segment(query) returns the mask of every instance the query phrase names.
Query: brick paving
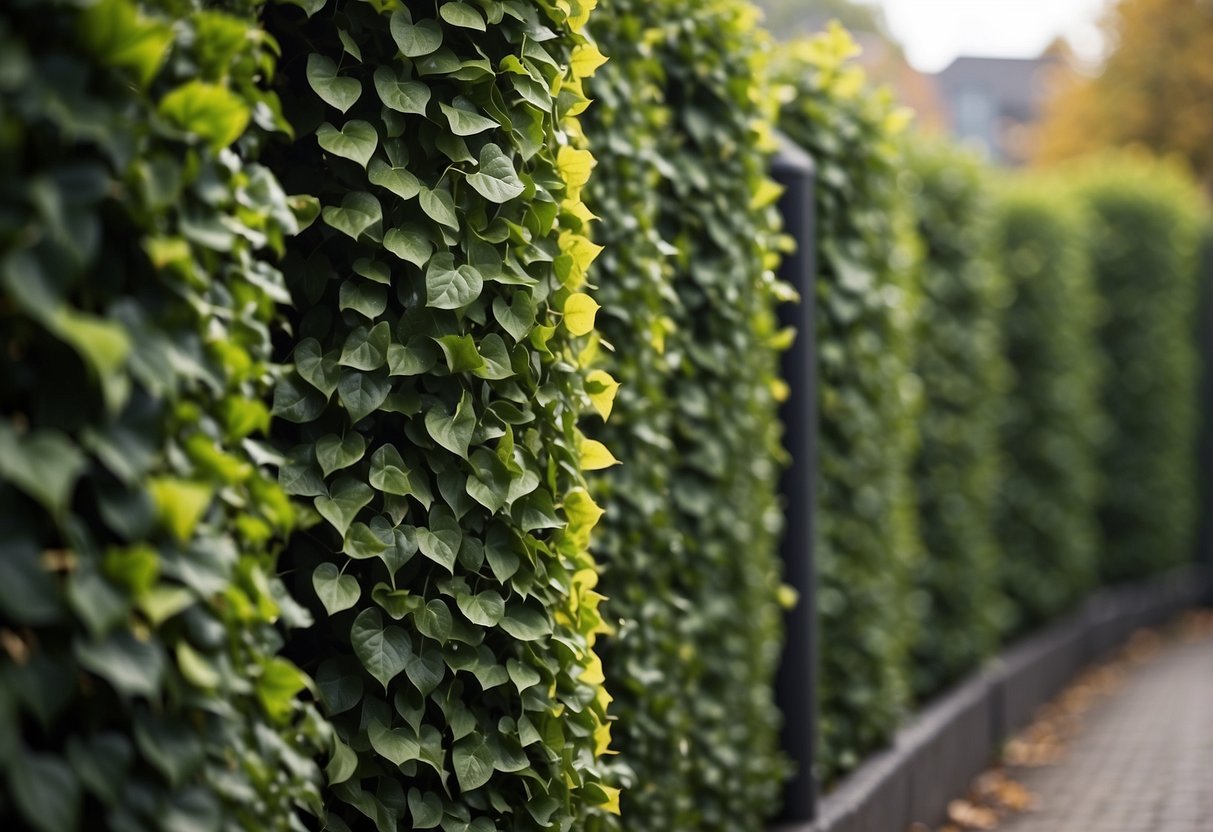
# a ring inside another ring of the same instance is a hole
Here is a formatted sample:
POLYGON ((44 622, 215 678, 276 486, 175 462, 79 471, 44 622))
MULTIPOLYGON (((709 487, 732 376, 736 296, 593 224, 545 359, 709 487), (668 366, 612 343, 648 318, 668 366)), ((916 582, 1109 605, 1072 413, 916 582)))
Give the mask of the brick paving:
POLYGON ((1136 670, 1122 688, 1084 717, 1083 728, 1071 742, 1064 759, 1055 765, 1012 772, 1036 797, 1037 811, 1005 821, 999 832, 1213 832, 1213 637, 1198 642, 1176 646, 1136 670))

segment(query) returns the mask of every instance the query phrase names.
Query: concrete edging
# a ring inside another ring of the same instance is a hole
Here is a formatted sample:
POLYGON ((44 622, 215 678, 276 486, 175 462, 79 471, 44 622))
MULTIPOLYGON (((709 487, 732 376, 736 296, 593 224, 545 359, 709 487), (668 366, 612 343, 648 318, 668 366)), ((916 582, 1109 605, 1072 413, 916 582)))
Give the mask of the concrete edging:
POLYGON ((1138 628, 1159 623, 1183 609, 1199 602, 1207 585, 1206 576, 1199 568, 1190 566, 1147 582, 1099 590, 1067 616, 1005 649, 984 668, 926 706, 908 725, 899 731, 890 747, 876 754, 821 799, 816 822, 775 826, 771 832, 900 832, 918 821, 933 827, 943 819, 948 801, 966 792, 970 781, 992 761, 1001 743, 1029 722, 1035 710, 1061 689, 1084 666, 1106 655, 1138 628))

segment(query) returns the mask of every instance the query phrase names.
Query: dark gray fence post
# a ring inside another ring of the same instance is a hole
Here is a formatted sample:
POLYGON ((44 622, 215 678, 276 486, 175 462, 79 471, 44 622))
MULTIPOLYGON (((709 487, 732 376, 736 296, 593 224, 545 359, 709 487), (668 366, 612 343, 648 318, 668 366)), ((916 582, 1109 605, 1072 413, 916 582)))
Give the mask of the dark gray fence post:
POLYGON ((816 256, 814 205, 815 171, 811 157, 784 137, 772 164, 771 175, 785 189, 779 203, 786 233, 795 239, 797 250, 784 259, 778 277, 794 287, 801 297, 800 304, 784 304, 780 311, 780 324, 796 328, 796 341, 782 356, 782 373, 790 392, 780 412, 785 429, 784 443, 792 461, 781 477, 781 491, 785 504, 785 527, 781 548, 786 582, 799 593, 799 603, 785 616, 786 642, 776 684, 777 702, 783 713, 782 747, 797 769, 785 788, 781 820, 788 822, 812 821, 816 813, 817 785, 814 767, 817 736, 817 622, 813 541, 814 531, 817 423, 816 406, 815 296, 816 256))
POLYGON ((1201 359, 1201 392, 1199 400, 1201 432, 1198 449, 1198 489, 1199 493, 1197 559, 1204 569, 1205 587, 1204 601, 1213 605, 1213 228, 1208 228, 1205 233, 1200 274, 1200 294, 1198 335, 1201 359))

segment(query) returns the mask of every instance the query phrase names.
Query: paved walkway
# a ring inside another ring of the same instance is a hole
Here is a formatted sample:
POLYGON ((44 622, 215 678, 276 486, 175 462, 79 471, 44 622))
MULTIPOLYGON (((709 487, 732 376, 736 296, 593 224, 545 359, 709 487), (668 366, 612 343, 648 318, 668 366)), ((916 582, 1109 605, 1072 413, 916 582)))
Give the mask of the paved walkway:
POLYGON ((1056 765, 1012 772, 1036 797, 1037 811, 1005 821, 999 832, 1213 832, 1213 637, 1199 642, 1176 646, 1134 671, 1124 687, 1085 715, 1080 733, 1072 740, 1064 759, 1056 765))

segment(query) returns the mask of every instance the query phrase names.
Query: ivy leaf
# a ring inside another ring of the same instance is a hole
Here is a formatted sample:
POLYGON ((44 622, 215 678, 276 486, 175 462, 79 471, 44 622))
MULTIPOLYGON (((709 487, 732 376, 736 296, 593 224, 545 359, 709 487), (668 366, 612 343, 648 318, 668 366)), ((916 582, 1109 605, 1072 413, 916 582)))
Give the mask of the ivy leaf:
POLYGON ((505 613, 504 601, 499 593, 493 590, 489 590, 476 594, 459 594, 456 599, 460 611, 474 624, 485 627, 495 626, 502 621, 505 613))
POLYGON ((419 549, 423 555, 452 572, 462 541, 462 530, 452 512, 443 506, 435 506, 430 512, 429 527, 418 527, 416 532, 419 549))
POLYGON ((350 370, 343 373, 338 385, 339 398, 351 421, 351 424, 355 424, 381 407, 387 399, 391 389, 391 383, 385 371, 363 372, 350 370))
POLYGON ((302 383, 301 379, 294 375, 289 375, 280 379, 275 386, 272 410, 272 414, 287 421, 301 424, 314 421, 324 409, 325 399, 312 386, 302 383))
POLYGON ((420 193, 420 203, 423 210, 430 218, 441 225, 458 230, 459 224, 452 195, 446 188, 438 188, 432 189, 422 186, 420 193))
POLYGON ((360 97, 362 92, 361 84, 357 79, 337 76, 337 65, 331 58, 313 52, 308 59, 306 71, 307 80, 314 92, 326 103, 344 113, 348 111, 360 97))
POLYGON ((199 522, 211 503, 215 491, 209 483, 170 477, 158 477, 151 480, 148 487, 162 524, 180 542, 188 541, 192 537, 199 522))
POLYGON ((582 438, 580 442, 581 468, 586 471, 600 470, 611 467, 620 463, 606 446, 599 441, 582 438))
POLYGON ((369 328, 361 326, 351 331, 345 339, 339 363, 344 367, 367 371, 376 370, 386 364, 388 347, 391 342, 391 329, 388 322, 383 321, 369 328))
POLYGON ((586 377, 586 390, 592 405, 604 421, 609 418, 619 386, 618 382, 608 373, 602 370, 593 370, 586 377))
POLYGON ((479 12, 469 4, 461 2, 447 2, 440 7, 439 13, 443 20, 454 26, 476 30, 483 32, 487 30, 484 20, 479 12))
POLYGON ((165 95, 158 108, 162 116, 183 130, 207 140, 214 150, 222 150, 236 141, 244 132, 251 116, 251 109, 242 97, 223 86, 195 80, 188 82, 165 95))
MULTIPOLYGON (((335 391, 340 377, 340 369, 335 354, 323 355, 318 341, 313 338, 306 338, 297 345, 293 356, 297 371, 302 378, 322 393, 327 401, 335 391)), ((318 411, 302 421, 311 421, 318 415, 318 411)))
POLYGON ((475 135, 501 126, 497 121, 474 112, 444 103, 440 103, 440 108, 446 117, 452 132, 457 136, 464 137, 475 135))
POLYGON ((425 19, 414 25, 411 15, 405 7, 399 7, 390 17, 390 32, 402 54, 409 58, 421 57, 434 52, 441 46, 443 39, 442 26, 434 19, 425 19))
POLYGON ((437 363, 439 352, 435 347, 433 341, 422 336, 413 336, 406 345, 395 343, 388 346, 388 362, 391 376, 414 376, 429 372, 437 363))
POLYGON ((425 115, 427 106, 431 97, 431 89, 423 83, 415 81, 401 81, 394 70, 387 66, 379 66, 374 73, 374 83, 378 94, 384 105, 395 111, 408 114, 425 115))
POLYGON ((372 607, 362 611, 353 622, 350 635, 355 654, 366 670, 387 689, 389 682, 402 672, 408 659, 412 654, 411 644, 405 631, 394 625, 384 628, 381 615, 378 609, 372 607))
POLYGON ((40 502, 53 514, 58 517, 66 511, 77 481, 88 465, 85 456, 67 437, 57 432, 44 430, 19 436, 5 421, 0 423, 0 475, 40 502))
POLYGON ((405 726, 390 729, 378 722, 373 722, 368 730, 368 738, 376 753, 398 766, 406 762, 420 759, 420 743, 415 731, 410 727, 405 726))
POLYGON ((8 783, 12 799, 31 829, 40 832, 57 832, 78 828, 79 811, 82 796, 79 782, 69 766, 57 755, 23 752, 10 765, 8 783))
POLYGON ((360 120, 352 120, 343 125, 339 130, 326 121, 316 131, 317 140, 321 148, 335 155, 352 161, 366 169, 378 145, 379 139, 376 129, 370 123, 360 120))
POLYGON ((347 655, 326 659, 319 667, 315 677, 317 689, 327 714, 331 716, 345 712, 352 708, 362 700, 363 692, 363 678, 360 665, 353 657, 347 655))
POLYGON ((82 9, 80 33, 94 55, 105 65, 128 68, 133 71, 142 85, 147 85, 156 74, 168 54, 174 38, 174 31, 169 22, 141 14, 136 6, 120 2, 98 2, 82 9))
POLYGON ((393 543, 391 529, 378 523, 373 527, 361 522, 354 522, 345 537, 343 551, 350 557, 356 559, 367 559, 380 557, 393 543))
POLYGON ((565 302, 563 310, 565 326, 572 335, 577 336, 585 335, 594 330, 596 313, 600 307, 589 295, 582 293, 573 293, 565 302))
POLYGON ((535 323, 537 308, 530 291, 525 289, 517 290, 508 304, 502 296, 494 298, 492 309, 494 316, 516 343, 522 343, 529 333, 535 323))
POLYGON ((357 579, 351 575, 342 575, 335 564, 325 562, 321 564, 313 571, 312 582, 318 597, 330 616, 351 608, 356 604, 361 594, 357 579))
POLYGON ((362 434, 356 431, 351 431, 343 437, 332 434, 328 434, 316 441, 315 450, 316 457, 326 478, 335 471, 348 467, 362 458, 366 447, 366 441, 362 434))
POLYGON ((328 206, 323 208, 322 217, 326 224, 355 240, 365 232, 370 232, 368 236, 377 237, 376 228, 382 221, 382 208, 378 199, 371 194, 364 192, 350 192, 344 196, 340 207, 328 206))
POLYGON ((419 653, 414 653, 406 663, 405 672, 407 677, 423 695, 428 695, 437 688, 444 678, 446 666, 440 652, 433 649, 419 653))
POLYGON ((419 268, 424 267, 429 260, 433 251, 433 246, 426 232, 414 226, 405 226, 390 229, 385 236, 383 243, 384 247, 401 259, 411 263, 419 268))
POLYGON ((371 457, 369 480, 372 486, 381 492, 401 496, 415 496, 426 505, 432 497, 424 471, 410 472, 395 445, 387 444, 377 449, 371 457))
POLYGON ((440 643, 444 644, 450 639, 453 628, 453 618, 445 602, 440 599, 431 599, 415 616, 415 622, 418 629, 422 634, 440 643))
POLYGON ((455 267, 453 254, 446 252, 432 256, 426 272, 427 306, 440 309, 457 309, 467 306, 479 297, 483 289, 483 280, 479 272, 473 267, 467 264, 455 267))
POLYGON ((471 335, 447 335, 439 338, 438 342, 446 359, 448 368, 452 374, 467 372, 475 372, 486 367, 485 361, 478 351, 474 340, 471 335))
POLYGON ((417 177, 402 167, 392 167, 380 159, 376 158, 370 164, 368 171, 368 177, 371 183, 385 188, 405 200, 411 199, 420 193, 421 185, 417 177))
POLYGON ((158 694, 166 664, 164 654, 158 646, 138 639, 129 632, 119 631, 99 641, 77 639, 75 646, 75 655, 81 666, 110 683, 117 692, 128 697, 153 697, 158 694))
POLYGON ((377 284, 368 284, 351 280, 345 280, 341 286, 339 296, 339 307, 343 310, 349 309, 355 311, 369 319, 373 320, 383 314, 387 306, 387 291, 384 286, 377 284))
POLYGON ((333 527, 343 539, 354 519, 361 510, 370 503, 374 493, 371 488, 361 481, 347 475, 338 479, 332 488, 330 494, 315 498, 314 503, 317 510, 333 527))
POLYGON ((499 625, 510 635, 522 641, 535 641, 552 634, 552 623, 542 610, 528 605, 518 604, 508 608, 499 625))
POLYGON ((523 182, 519 178, 509 157, 496 144, 486 144, 480 151, 478 172, 466 176, 467 182, 479 193, 493 203, 504 203, 521 195, 525 189, 523 182))
MULTIPOLYGON (((335 737, 333 755, 325 769, 325 773, 330 786, 346 782, 356 773, 358 762, 357 754, 338 737, 335 737)), ((333 825, 330 821, 329 826, 333 825)))
POLYGON ((414 787, 409 789, 407 800, 412 824, 415 829, 427 829, 435 827, 441 822, 444 813, 442 799, 438 794, 430 792, 422 792, 414 787))
POLYGON ((465 459, 468 457, 468 450, 476 424, 476 418, 472 401, 468 392, 464 390, 454 413, 449 412, 440 403, 434 406, 425 414, 425 425, 430 436, 443 447, 465 459))
POLYGON ((485 365, 473 371, 478 377, 493 380, 499 380, 511 377, 514 373, 509 352, 502 338, 495 333, 489 333, 480 343, 478 348, 485 365))
POLYGON ((477 733, 458 741, 453 747, 452 760, 460 790, 465 793, 485 785, 493 776, 495 758, 483 734, 477 733))

